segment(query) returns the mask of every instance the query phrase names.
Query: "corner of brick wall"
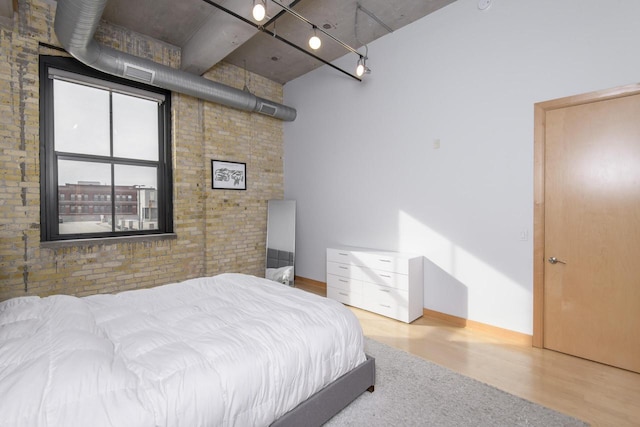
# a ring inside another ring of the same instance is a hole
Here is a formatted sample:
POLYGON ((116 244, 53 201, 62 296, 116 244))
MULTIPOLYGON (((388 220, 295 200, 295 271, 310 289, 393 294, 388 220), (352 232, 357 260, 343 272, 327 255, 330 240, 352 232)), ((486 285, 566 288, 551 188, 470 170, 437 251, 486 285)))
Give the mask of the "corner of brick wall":
MULTIPOLYGON (((55 3, 45 0, 21 0, 12 26, 0 25, 0 300, 27 295, 69 294, 77 296, 155 286, 200 276, 228 272, 241 272, 260 276, 264 274, 267 199, 283 197, 283 122, 262 115, 239 111, 177 93, 172 94, 172 146, 174 189, 174 229, 178 239, 121 243, 106 243, 73 247, 43 248, 40 244, 39 105, 38 54, 64 55, 39 43, 59 45, 53 31, 55 3), (243 162, 247 164, 247 191, 211 190, 211 159, 243 162)), ((98 40, 115 48, 177 68, 180 63, 180 49, 132 32, 124 28, 103 24, 95 35, 98 40)), ((220 63, 207 73, 206 77, 231 86, 242 88, 244 84, 244 71, 230 64, 220 63)), ((282 85, 252 74, 250 90, 259 96, 282 103, 282 85)))

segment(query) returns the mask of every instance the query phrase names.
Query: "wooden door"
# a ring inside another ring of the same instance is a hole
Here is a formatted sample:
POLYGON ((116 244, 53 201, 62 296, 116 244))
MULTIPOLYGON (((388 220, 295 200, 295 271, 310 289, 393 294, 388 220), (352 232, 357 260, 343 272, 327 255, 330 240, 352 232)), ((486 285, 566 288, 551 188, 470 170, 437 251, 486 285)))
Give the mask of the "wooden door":
POLYGON ((544 135, 544 197, 543 338, 543 347, 634 371, 640 372, 640 93, 549 109, 545 112, 544 135))

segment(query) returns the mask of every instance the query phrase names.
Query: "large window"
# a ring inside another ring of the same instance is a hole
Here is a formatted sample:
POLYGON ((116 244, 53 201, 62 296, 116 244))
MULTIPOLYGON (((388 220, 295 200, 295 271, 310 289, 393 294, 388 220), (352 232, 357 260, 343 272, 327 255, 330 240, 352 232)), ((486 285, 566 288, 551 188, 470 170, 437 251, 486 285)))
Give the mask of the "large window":
POLYGON ((70 58, 48 57, 42 56, 40 60, 41 154, 41 216, 43 241, 165 233, 172 231, 170 150, 169 146, 170 92, 105 75, 82 65, 70 58))

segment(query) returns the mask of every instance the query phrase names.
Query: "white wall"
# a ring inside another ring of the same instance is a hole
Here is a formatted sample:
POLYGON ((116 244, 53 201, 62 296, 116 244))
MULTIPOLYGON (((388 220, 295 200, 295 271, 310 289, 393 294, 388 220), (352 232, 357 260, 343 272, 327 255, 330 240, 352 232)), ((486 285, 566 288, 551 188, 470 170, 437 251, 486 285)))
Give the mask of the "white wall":
MULTIPOLYGON (((476 0, 460 0, 369 45, 371 73, 362 84, 326 66, 284 85, 286 103, 298 108, 298 119, 285 125, 285 197, 297 200, 297 275, 325 281, 325 247, 342 244, 419 253, 426 257, 424 307, 527 334, 532 333, 533 173, 533 103, 640 81, 640 0, 496 0, 489 11, 479 12, 476 0), (442 148, 432 148, 438 138, 442 148)), ((336 64, 352 70, 357 57, 351 53, 336 64)))

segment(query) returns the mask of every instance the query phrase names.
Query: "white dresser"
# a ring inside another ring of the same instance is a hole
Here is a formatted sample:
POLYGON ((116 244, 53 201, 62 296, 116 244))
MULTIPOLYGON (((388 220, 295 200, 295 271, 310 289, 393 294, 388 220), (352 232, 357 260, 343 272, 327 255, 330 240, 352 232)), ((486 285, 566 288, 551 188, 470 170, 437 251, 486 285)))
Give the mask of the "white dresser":
POLYGON ((327 297, 337 300, 343 303, 370 311, 408 323, 423 315, 423 257, 414 255, 361 248, 347 247, 327 248, 327 297))

